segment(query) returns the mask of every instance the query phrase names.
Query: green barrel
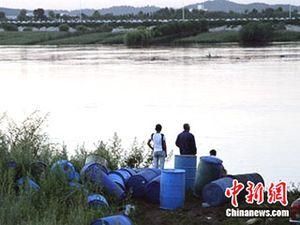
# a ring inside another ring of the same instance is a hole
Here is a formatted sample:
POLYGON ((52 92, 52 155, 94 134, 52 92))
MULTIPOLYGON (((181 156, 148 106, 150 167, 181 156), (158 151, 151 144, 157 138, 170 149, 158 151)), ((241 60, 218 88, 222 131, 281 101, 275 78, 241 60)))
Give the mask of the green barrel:
POLYGON ((202 156, 204 157, 200 157, 200 161, 198 165, 196 176, 194 193, 197 197, 201 197, 204 186, 211 182, 220 178, 221 177, 222 165, 222 160, 221 160, 216 157, 206 156, 202 156))

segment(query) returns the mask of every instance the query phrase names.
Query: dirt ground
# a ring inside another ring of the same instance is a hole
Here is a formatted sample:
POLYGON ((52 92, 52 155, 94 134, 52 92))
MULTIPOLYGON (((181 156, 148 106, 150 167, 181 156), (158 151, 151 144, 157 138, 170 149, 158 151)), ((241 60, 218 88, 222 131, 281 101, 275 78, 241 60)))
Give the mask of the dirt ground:
MULTIPOLYGON (((261 219, 249 220, 252 218, 227 218, 225 215, 225 210, 233 207, 229 204, 225 205, 221 207, 203 208, 201 200, 196 198, 191 195, 187 195, 185 203, 184 208, 173 211, 164 210, 160 209, 158 205, 146 203, 145 201, 141 200, 136 200, 135 202, 136 210, 134 218, 135 225, 236 225, 234 224, 241 225, 251 224, 260 225, 280 225, 289 224, 288 218, 284 218, 272 220, 268 219, 261 219)), ((246 206, 242 206, 242 208, 246 208, 246 206)))

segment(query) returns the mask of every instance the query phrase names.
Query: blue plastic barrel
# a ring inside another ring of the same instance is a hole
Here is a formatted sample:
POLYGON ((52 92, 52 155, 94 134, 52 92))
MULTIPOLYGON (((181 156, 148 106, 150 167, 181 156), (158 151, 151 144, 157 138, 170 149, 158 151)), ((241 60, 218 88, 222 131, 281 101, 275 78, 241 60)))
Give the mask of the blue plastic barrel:
POLYGON ((119 185, 125 190, 126 188, 126 184, 130 177, 136 174, 137 173, 133 170, 129 168, 121 168, 121 169, 114 171, 110 172, 109 175, 112 180, 119 185))
POLYGON ((120 200, 125 198, 126 196, 125 191, 110 178, 102 169, 102 165, 101 165, 97 163, 93 163, 83 167, 81 171, 81 180, 84 182, 89 182, 100 187, 103 187, 106 192, 114 196, 118 199, 120 200))
POLYGON ((126 189, 125 185, 125 181, 121 173, 117 171, 112 171, 114 172, 110 172, 108 175, 112 181, 113 181, 117 184, 124 190, 126 189))
POLYGON ((114 215, 116 216, 111 216, 98 219, 92 222, 91 225, 133 225, 132 221, 125 215, 114 215))
POLYGON ((196 174, 197 160, 197 156, 189 155, 175 155, 175 169, 184 169, 186 173, 185 175, 186 177, 186 190, 193 190, 194 188, 196 174))
POLYGON ((207 156, 202 156, 204 157, 200 157, 200 161, 198 165, 195 182, 194 194, 199 197, 202 196, 202 191, 205 185, 210 183, 211 182, 220 178, 221 178, 223 165, 222 167, 222 160, 218 159, 217 157, 207 156))
POLYGON ((26 191, 26 192, 31 191, 38 191, 40 190, 40 186, 38 184, 28 177, 23 177, 17 180, 17 184, 19 187, 20 188, 26 191))
POLYGON ((72 189, 76 190, 77 189, 78 190, 82 188, 82 185, 80 183, 71 181, 70 183, 69 181, 69 185, 72 189))
POLYGON ((109 205, 105 197, 99 194, 91 194, 90 196, 89 194, 87 201, 88 201, 88 205, 92 207, 98 208, 99 207, 108 207, 109 205))
POLYGON ((129 178, 127 185, 128 190, 131 192, 133 197, 140 198, 144 196, 145 196, 146 187, 147 183, 154 179, 155 178, 160 175, 161 171, 161 170, 158 169, 148 168, 141 171, 135 175, 129 178))
POLYGON ((160 208, 164 209, 173 210, 180 208, 184 206, 185 196, 185 170, 177 169, 170 169, 166 170, 163 170, 161 175, 160 186, 160 208))
MULTIPOLYGON (((259 183, 260 183, 264 184, 264 180, 262 176, 260 174, 256 173, 250 173, 246 174, 230 175, 227 176, 230 177, 233 179, 235 179, 239 181, 237 182, 243 183, 245 187, 247 187, 247 182, 250 181, 254 183, 255 185, 259 183)), ((244 199, 245 195, 247 195, 247 193, 246 188, 245 189, 241 191, 239 195, 238 194, 239 199, 244 199)))
POLYGON ((69 181, 73 180, 75 177, 75 168, 72 163, 66 160, 59 160, 52 165, 51 170, 53 172, 58 174, 59 175, 63 174, 69 181))
POLYGON ((226 177, 213 181, 205 186, 203 189, 202 194, 203 201, 207 203, 211 206, 219 206, 229 201, 229 198, 226 197, 225 194, 226 189, 232 187, 232 185, 233 179, 230 177, 226 177))
POLYGON ((125 184, 127 183, 128 179, 132 176, 137 174, 133 169, 129 168, 122 168, 118 170, 118 171, 122 176, 125 182, 125 184))
POLYGON ((158 176, 149 182, 146 186, 146 198, 148 202, 156 204, 159 204, 160 200, 160 182, 161 176, 158 176))
POLYGON ((107 169, 102 165, 98 163, 88 163, 90 164, 85 164, 83 168, 82 168, 80 173, 80 177, 83 182, 89 181, 90 182, 96 182, 97 178, 97 176, 101 175, 100 171, 101 171, 106 174, 107 174, 107 169))

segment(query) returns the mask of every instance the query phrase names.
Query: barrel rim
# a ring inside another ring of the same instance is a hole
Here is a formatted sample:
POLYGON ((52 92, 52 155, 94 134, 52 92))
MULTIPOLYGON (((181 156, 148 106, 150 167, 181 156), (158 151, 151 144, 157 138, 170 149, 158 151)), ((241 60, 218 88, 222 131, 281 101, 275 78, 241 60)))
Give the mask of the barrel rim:
POLYGON ((116 171, 112 171, 107 174, 109 176, 111 174, 115 174, 119 176, 120 178, 121 176, 121 180, 122 178, 124 185, 126 182, 126 181, 120 172, 116 171))
POLYGON ((184 174, 187 172, 183 169, 164 169, 163 168, 162 173, 168 173, 175 174, 173 173, 177 174, 175 173, 181 174, 185 173, 184 174))
POLYGON ((118 170, 121 170, 126 171, 132 176, 136 174, 138 174, 131 168, 122 168, 118 170), (133 172, 135 173, 132 173, 133 172))
POLYGON ((183 157, 190 158, 196 158, 197 160, 197 156, 195 155, 175 155, 175 159, 176 157, 179 158, 185 158, 183 157))

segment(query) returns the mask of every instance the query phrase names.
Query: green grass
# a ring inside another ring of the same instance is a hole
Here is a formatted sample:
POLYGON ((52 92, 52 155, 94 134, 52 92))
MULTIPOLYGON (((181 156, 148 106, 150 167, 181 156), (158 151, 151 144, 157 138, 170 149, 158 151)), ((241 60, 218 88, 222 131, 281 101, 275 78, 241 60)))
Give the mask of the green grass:
POLYGON ((174 42, 177 44, 187 44, 206 43, 221 43, 234 42, 238 42, 239 40, 239 36, 238 32, 233 31, 229 31, 227 32, 209 32, 198 34, 198 35, 185 38, 178 39, 174 42))
POLYGON ((53 40, 47 41, 42 43, 42 44, 49 45, 71 45, 86 44, 90 44, 105 43, 106 40, 108 44, 109 42, 110 44, 109 40, 114 40, 113 37, 114 39, 117 35, 110 32, 105 32, 101 33, 94 33, 82 34, 74 36, 64 38, 53 40))
POLYGON ((71 34, 64 32, 0 32, 0 45, 30 45, 39 44, 42 42, 48 41, 50 40, 57 39, 69 36, 71 34))
POLYGON ((300 32, 286 31, 276 31, 274 34, 273 41, 279 42, 296 41, 300 41, 300 32))
POLYGON ((123 44, 123 38, 124 34, 114 34, 110 32, 106 32, 82 33, 53 32, 52 32, 0 32, 0 45, 65 45, 88 44, 123 44))
MULTIPOLYGON (((208 224, 216 225, 227 224, 245 224, 246 219, 226 219, 224 210, 230 205, 214 208, 202 208, 200 200, 196 198, 190 193, 187 194, 184 208, 173 211, 161 210, 158 205, 149 204, 144 201, 129 198, 121 202, 117 201, 111 196, 100 188, 84 184, 81 188, 77 189, 71 188, 66 180, 59 176, 50 172, 50 166, 59 159, 69 159, 79 171, 82 167, 86 158, 88 151, 83 148, 78 149, 74 155, 70 157, 65 147, 50 143, 47 134, 43 132, 43 126, 45 119, 36 114, 33 114, 21 124, 16 124, 10 121, 9 128, 2 129, 2 121, 0 118, 0 225, 89 225, 94 219, 118 214, 122 212, 126 204, 132 204, 136 206, 136 212, 130 216, 135 225, 161 225, 166 224, 170 225, 187 224, 191 225, 208 224), (87 204, 87 193, 99 193, 104 195, 110 204, 110 208, 92 209, 87 204), (28 176, 34 179, 40 186, 40 190, 36 192, 29 192, 23 189, 16 190, 16 179, 24 176, 28 176), (42 161, 49 165, 43 174, 35 173, 30 168, 30 164, 36 161, 42 161), (16 169, 8 168, 7 162, 13 160, 17 163, 16 169)), ((149 154, 143 147, 144 145, 139 146, 135 143, 130 151, 125 153, 121 145, 121 141, 115 134, 109 143, 101 142, 96 150, 89 151, 90 153, 97 154, 107 159, 109 167, 114 169, 120 166, 130 166, 131 164, 122 164, 125 162, 139 161, 138 166, 142 166, 149 154)), ((290 203, 300 195, 297 185, 288 194, 290 203)), ((273 225, 281 225, 288 224, 288 219, 280 219, 272 222, 273 225)), ((264 225, 263 221, 257 224, 264 225)))
MULTIPOLYGON (((29 32, 0 32, 0 45, 77 45, 84 44, 82 45, 93 44, 123 44, 125 34, 116 34, 109 32, 101 32, 79 33, 55 32, 29 32)), ((239 42, 239 33, 235 31, 227 31, 225 32, 209 32, 203 33, 193 36, 182 38, 178 38, 177 39, 178 35, 165 36, 151 40, 151 44, 155 45, 175 43, 176 44, 194 44, 201 43, 205 44, 216 43, 222 43, 239 42)), ((284 31, 276 31, 272 40, 277 42, 300 41, 300 32, 284 31)))
MULTIPOLYGON (((210 32, 202 33, 198 35, 180 39, 175 40, 176 45, 177 44, 194 44, 201 43, 205 44, 214 43, 227 43, 234 42, 238 43, 239 41, 239 32, 233 31, 225 31, 223 32, 210 32)), ((274 42, 283 42, 296 41, 300 41, 300 32, 284 31, 275 31, 272 40, 274 42)))

